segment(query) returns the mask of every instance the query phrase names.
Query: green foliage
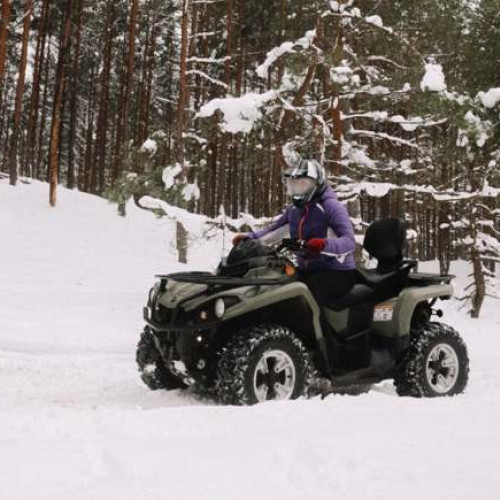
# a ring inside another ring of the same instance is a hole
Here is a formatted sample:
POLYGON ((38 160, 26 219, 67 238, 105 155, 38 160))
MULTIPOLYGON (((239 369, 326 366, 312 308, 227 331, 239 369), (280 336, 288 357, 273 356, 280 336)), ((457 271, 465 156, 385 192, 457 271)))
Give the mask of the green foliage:
POLYGON ((152 135, 155 145, 154 149, 149 149, 142 145, 131 150, 128 156, 128 172, 124 172, 110 188, 106 191, 105 196, 112 202, 117 203, 120 213, 124 211, 124 207, 132 197, 138 201, 144 196, 149 196, 182 208, 188 208, 188 203, 183 195, 183 191, 187 184, 185 177, 181 171, 176 175, 172 185, 166 188, 163 179, 164 170, 167 166, 164 162, 168 148, 167 138, 161 130, 152 135))

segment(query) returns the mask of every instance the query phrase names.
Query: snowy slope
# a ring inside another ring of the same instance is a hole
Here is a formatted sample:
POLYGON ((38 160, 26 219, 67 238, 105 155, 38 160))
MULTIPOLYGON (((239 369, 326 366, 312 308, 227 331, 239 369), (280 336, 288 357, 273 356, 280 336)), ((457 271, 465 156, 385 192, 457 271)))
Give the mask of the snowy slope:
MULTIPOLYGON (((0 180, 0 471, 0 496, 1 500, 28 499, 256 499, 344 499, 497 498, 500 481, 497 471, 500 460, 500 312, 497 304, 487 302, 483 318, 476 322, 456 311, 457 303, 446 304, 446 320, 464 333, 471 355, 471 383, 465 396, 442 400, 417 400, 396 398, 391 383, 382 384, 369 394, 357 397, 332 396, 322 400, 264 404, 253 408, 216 407, 181 393, 152 393, 138 381, 133 354, 141 324, 141 308, 154 273, 179 269, 172 246, 172 228, 167 220, 159 220, 130 206, 128 218, 117 217, 115 208, 97 197, 61 190, 59 209, 48 208, 46 186, 42 184, 20 185, 14 189, 0 180)), ((192 268, 212 267, 218 259, 216 246, 194 254, 192 268)))

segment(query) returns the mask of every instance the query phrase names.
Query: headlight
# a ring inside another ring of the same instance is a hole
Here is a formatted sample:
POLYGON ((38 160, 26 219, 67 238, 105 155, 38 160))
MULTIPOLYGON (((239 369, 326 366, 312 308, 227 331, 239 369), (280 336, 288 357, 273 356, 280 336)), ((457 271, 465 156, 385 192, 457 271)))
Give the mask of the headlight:
POLYGON ((240 299, 235 296, 223 296, 225 297, 220 297, 213 301, 208 302, 197 308, 193 311, 187 314, 193 314, 193 319, 203 321, 201 322, 209 321, 213 321, 216 319, 221 320, 224 316, 229 308, 239 303, 240 299))
POLYGON ((215 303, 215 314, 218 319, 222 319, 224 315, 226 308, 224 300, 220 297, 215 303))

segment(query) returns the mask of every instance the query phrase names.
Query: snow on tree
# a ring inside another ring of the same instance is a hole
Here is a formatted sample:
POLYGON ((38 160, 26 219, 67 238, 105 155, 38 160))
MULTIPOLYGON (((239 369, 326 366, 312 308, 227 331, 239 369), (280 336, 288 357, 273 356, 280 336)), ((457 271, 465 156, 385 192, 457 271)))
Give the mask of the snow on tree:
MULTIPOLYGON (((492 242, 500 228, 494 193, 500 184, 498 168, 488 169, 498 150, 500 18, 499 0, 467 2, 463 0, 409 0, 404 2, 299 0, 268 2, 257 0, 161 0, 82 2, 41 0, 33 3, 31 16, 25 16, 27 2, 3 2, 0 39, 0 177, 11 173, 46 181, 51 162, 53 187, 60 183, 118 201, 122 214, 130 196, 137 202, 145 195, 216 218, 221 205, 234 220, 244 211, 258 218, 278 213, 285 201, 280 174, 300 153, 322 159, 359 228, 380 216, 406 217, 417 237, 408 248, 414 258, 439 259, 442 272, 447 272, 451 258, 471 258, 471 242, 494 255, 492 242), (59 48, 64 20, 71 19, 69 42, 62 53, 59 48), (179 164, 183 168, 164 185, 163 173, 179 164)), ((480 254, 482 265, 493 269, 495 262, 480 254)))
POLYGON ((500 103, 500 88, 492 88, 485 92, 479 92, 478 97, 485 108, 493 108, 500 103))
MULTIPOLYGON (((497 199, 490 170, 484 168, 493 132, 492 122, 472 97, 449 88, 444 69, 434 54, 426 58, 411 49, 409 40, 384 23, 382 17, 371 14, 365 17, 355 1, 333 2, 317 17, 315 26, 298 39, 285 41, 267 53, 265 60, 256 68, 256 75, 269 85, 252 118, 244 121, 244 127, 234 126, 233 133, 273 134, 277 164, 284 166, 290 161, 291 153, 317 157, 325 163, 341 197, 350 204, 353 220, 358 222, 369 217, 364 199, 388 199, 396 205, 396 211, 416 228, 425 228, 415 232, 419 237, 415 244, 426 251, 431 235, 437 244, 442 272, 447 272, 453 251, 469 256, 475 270, 472 315, 479 314, 483 286, 477 270, 482 265, 480 247, 494 248, 489 238, 487 246, 476 221, 477 204, 497 199), (372 53, 370 47, 383 47, 387 40, 404 48, 404 58, 398 58, 397 51, 372 53), (445 135, 446 140, 436 142, 430 139, 437 134, 445 135), (438 219, 430 221, 430 207, 438 219), (266 100, 271 91, 276 98, 266 100)), ((256 101, 252 94, 235 101, 233 97, 216 99, 205 106, 199 117, 211 116, 220 110, 219 127, 227 133, 238 117, 249 115, 243 103, 256 101)), ((496 98, 496 93, 492 91, 477 98, 491 104, 496 98)), ((493 229, 497 221, 487 225, 493 229)))
POLYGON ((442 92, 447 90, 447 87, 443 70, 442 66, 433 61, 429 61, 425 66, 425 74, 422 80, 421 84, 421 88, 423 91, 438 92, 442 92))
MULTIPOLYGON (((284 169, 288 160, 285 148, 307 156, 314 156, 326 163, 332 180, 341 185, 339 189, 346 198, 354 202, 360 193, 355 190, 361 181, 378 183, 382 186, 410 180, 413 173, 426 168, 428 162, 425 144, 419 144, 417 137, 429 129, 443 124, 429 112, 419 116, 407 111, 420 82, 415 77, 412 82, 401 79, 401 73, 408 61, 398 60, 370 50, 376 40, 388 38, 394 39, 393 30, 385 25, 380 16, 370 15, 365 18, 354 1, 332 2, 316 16, 316 23, 298 39, 285 41, 267 53, 265 60, 256 68, 256 75, 269 84, 271 89, 262 94, 266 102, 259 106, 260 116, 253 114, 255 119, 246 121, 245 134, 251 132, 250 125, 255 135, 270 134, 273 139, 277 164, 284 169), (272 91, 274 99, 265 99, 272 91)), ((236 101, 231 97, 214 100, 206 105, 198 117, 212 115, 217 108, 224 115, 219 126, 228 132, 228 123, 235 123, 235 117, 248 115, 241 105, 246 99, 236 101)), ((444 77, 439 81, 439 65, 433 64, 434 77, 427 77, 433 90, 445 91, 444 77)), ((430 62, 426 70, 431 74, 430 62)), ((236 127, 235 132, 242 132, 241 128, 236 127)), ((361 209, 352 206, 355 213, 361 209)))
POLYGON ((464 165, 464 177, 461 183, 462 187, 461 200, 457 200, 462 217, 458 225, 466 229, 464 236, 455 243, 464 247, 472 265, 471 282, 467 285, 461 298, 468 305, 471 316, 478 318, 486 295, 499 298, 498 289, 500 281, 497 265, 500 260, 500 233, 497 229, 499 221, 498 202, 500 195, 500 188, 494 185, 498 185, 499 151, 491 140, 495 134, 493 122, 487 117, 492 113, 489 99, 483 101, 482 96, 495 93, 478 93, 478 99, 485 109, 476 106, 474 110, 469 109, 464 115, 463 128, 459 129, 457 146, 464 150, 466 161, 464 165))

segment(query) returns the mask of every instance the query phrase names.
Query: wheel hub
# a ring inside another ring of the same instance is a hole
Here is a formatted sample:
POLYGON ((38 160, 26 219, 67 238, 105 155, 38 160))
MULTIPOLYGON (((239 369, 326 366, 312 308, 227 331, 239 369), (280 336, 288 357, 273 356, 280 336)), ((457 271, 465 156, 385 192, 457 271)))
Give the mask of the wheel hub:
POLYGON ((458 378, 459 370, 459 364, 458 357, 454 349, 449 344, 438 344, 433 348, 429 354, 426 369, 426 373, 427 381, 434 391, 440 394, 444 394, 450 391, 454 386, 458 378))
POLYGON ((259 402, 273 400, 285 400, 290 399, 295 389, 296 377, 296 373, 295 366, 292 359, 286 352, 279 350, 272 350, 265 352, 256 367, 254 375, 254 391, 259 402))

